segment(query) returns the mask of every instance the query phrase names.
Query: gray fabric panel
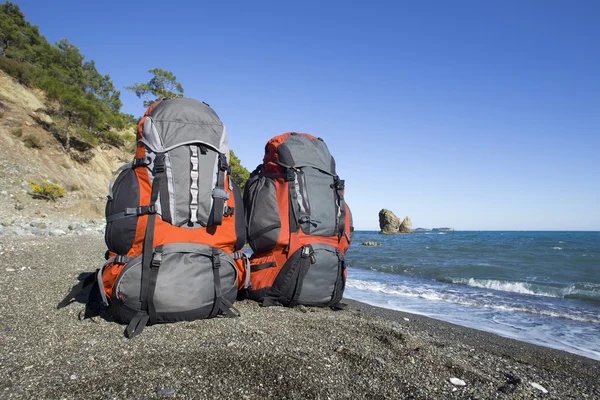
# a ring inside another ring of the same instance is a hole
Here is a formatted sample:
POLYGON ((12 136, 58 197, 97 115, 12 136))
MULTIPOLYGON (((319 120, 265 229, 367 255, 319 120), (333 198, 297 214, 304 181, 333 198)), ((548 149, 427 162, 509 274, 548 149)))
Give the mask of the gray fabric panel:
POLYGON ((279 236, 281 228, 281 223, 276 194, 276 190, 274 181, 263 176, 256 184, 255 188, 249 197, 249 201, 253 205, 249 208, 250 213, 248 221, 248 239, 252 248, 256 252, 263 252, 272 249, 275 245, 279 236))
POLYGON ((286 164, 298 167, 311 166, 335 175, 335 164, 332 160, 332 157, 325 143, 318 139, 310 139, 303 135, 291 135, 279 146, 283 146, 283 152, 279 150, 280 156, 284 155, 288 152, 292 155, 293 160, 280 159, 280 161, 286 164))
MULTIPOLYGON (((214 283, 212 262, 208 256, 197 253, 171 253, 163 256, 163 261, 159 271, 154 297, 154 305, 158 313, 187 311, 211 305, 214 299, 214 283)), ((221 284, 226 290, 235 284, 235 272, 233 264, 222 257, 220 271, 222 280, 221 284)))
POLYGON ((304 232, 308 234, 319 236, 332 236, 337 234, 336 229, 337 216, 336 197, 334 189, 330 186, 333 184, 333 177, 311 167, 307 167, 303 169, 306 186, 311 207, 311 223, 306 223, 301 225, 304 232))
POLYGON ((173 176, 174 212, 172 215, 173 221, 173 225, 179 226, 189 221, 190 217, 190 202, 191 198, 190 189, 191 182, 190 175, 191 166, 190 159, 190 149, 186 145, 172 150, 169 153, 172 166, 174 172, 173 176))
POLYGON ((164 151, 164 147, 160 136, 157 130, 156 126, 153 122, 152 118, 148 118, 144 121, 143 132, 143 136, 141 142, 151 149, 155 152, 160 152, 164 151))
POLYGON ((224 133, 223 124, 215 112, 208 105, 193 99, 184 98, 180 99, 168 99, 164 100, 151 111, 150 115, 161 137, 165 150, 187 142, 192 142, 200 140, 217 149, 221 149, 223 143, 222 136, 224 133))
POLYGON ((338 272, 339 260, 334 247, 328 245, 316 244, 312 244, 315 260, 315 264, 311 264, 303 282, 302 289, 298 300, 300 304, 321 304, 329 302, 332 298, 334 291, 336 282, 339 276, 338 272))
MULTIPOLYGON (((186 224, 190 221, 191 185, 191 173, 190 148, 187 146, 182 146, 174 149, 169 152, 173 170, 173 183, 174 203, 173 224, 179 226, 186 224)), ((210 150, 204 155, 198 150, 198 209, 197 213, 198 223, 193 225, 200 226, 206 226, 211 205, 212 199, 212 184, 213 178, 212 174, 217 160, 217 153, 210 150)))
POLYGON ((198 220, 203 226, 207 225, 213 202, 212 191, 216 184, 218 164, 218 153, 214 152, 209 149, 206 155, 199 154, 199 182, 198 205, 198 220))
MULTIPOLYGON (((167 180, 167 187, 169 195, 169 204, 171 219, 173 220, 167 222, 174 224, 175 214, 175 209, 177 200, 175 195, 174 180, 173 176, 174 172, 171 159, 173 154, 167 153, 165 156, 165 165, 167 180)), ((180 171, 176 169, 175 171, 178 175, 180 171)), ((161 215, 162 218, 162 212, 161 215)))

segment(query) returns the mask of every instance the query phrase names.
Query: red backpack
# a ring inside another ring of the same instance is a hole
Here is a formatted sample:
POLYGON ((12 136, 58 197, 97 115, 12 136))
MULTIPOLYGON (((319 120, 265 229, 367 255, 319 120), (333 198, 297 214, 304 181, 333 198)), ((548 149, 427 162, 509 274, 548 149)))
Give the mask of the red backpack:
POLYGON ((244 196, 249 243, 254 253, 251 257, 250 287, 245 294, 250 298, 261 302, 265 305, 293 306, 297 305, 338 307, 345 288, 346 273, 344 254, 350 244, 353 230, 351 213, 344 199, 344 182, 336 175, 335 162, 323 140, 311 135, 291 132, 274 137, 267 143, 263 162, 252 174, 246 185, 244 196))

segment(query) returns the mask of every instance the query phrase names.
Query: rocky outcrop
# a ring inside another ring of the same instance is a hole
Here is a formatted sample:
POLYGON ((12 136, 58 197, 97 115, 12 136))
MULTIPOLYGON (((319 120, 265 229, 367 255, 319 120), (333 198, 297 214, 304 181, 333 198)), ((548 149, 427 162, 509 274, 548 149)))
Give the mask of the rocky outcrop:
POLYGON ((372 241, 365 241, 367 242, 363 242, 362 245, 367 246, 381 246, 382 244, 378 242, 372 241))
POLYGON ((400 225, 399 229, 399 233, 411 233, 412 231, 412 223, 409 217, 407 215, 400 225))
POLYGON ((398 217, 391 211, 386 209, 382 209, 379 213, 379 223, 381 231, 380 233, 385 234, 393 234, 397 233, 400 226, 400 221, 398 217))

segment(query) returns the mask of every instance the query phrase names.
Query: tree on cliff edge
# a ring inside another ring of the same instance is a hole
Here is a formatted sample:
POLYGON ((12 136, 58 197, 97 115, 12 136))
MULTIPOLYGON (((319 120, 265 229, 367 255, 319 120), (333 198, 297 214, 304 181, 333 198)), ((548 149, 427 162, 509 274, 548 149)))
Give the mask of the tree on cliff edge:
POLYGON ((153 75, 149 82, 145 83, 137 83, 133 85, 124 87, 128 90, 135 92, 137 97, 144 100, 144 106, 148 107, 161 98, 179 98, 183 97, 184 90, 181 84, 177 81, 176 77, 172 72, 158 68, 155 68, 147 71, 153 75))

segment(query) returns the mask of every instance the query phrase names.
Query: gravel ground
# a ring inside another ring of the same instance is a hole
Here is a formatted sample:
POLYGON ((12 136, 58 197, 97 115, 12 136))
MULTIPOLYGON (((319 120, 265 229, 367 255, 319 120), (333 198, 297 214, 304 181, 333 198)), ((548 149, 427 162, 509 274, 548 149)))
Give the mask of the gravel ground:
POLYGON ((113 399, 182 398, 271 399, 405 398, 426 399, 551 398, 600 399, 600 362, 559 351, 540 347, 415 315, 382 309, 349 300, 349 310, 335 312, 328 309, 296 308, 262 308, 250 300, 236 303, 243 316, 238 319, 218 319, 150 326, 132 341, 123 337, 124 326, 100 318, 80 320, 84 305, 76 302, 61 311, 54 308, 82 273, 93 271, 101 264, 104 247, 102 235, 57 237, 0 235, 0 399, 46 398, 51 399, 113 399), (450 383, 450 377, 465 381, 465 387, 450 383), (541 385, 548 393, 532 387, 531 382, 541 385))

